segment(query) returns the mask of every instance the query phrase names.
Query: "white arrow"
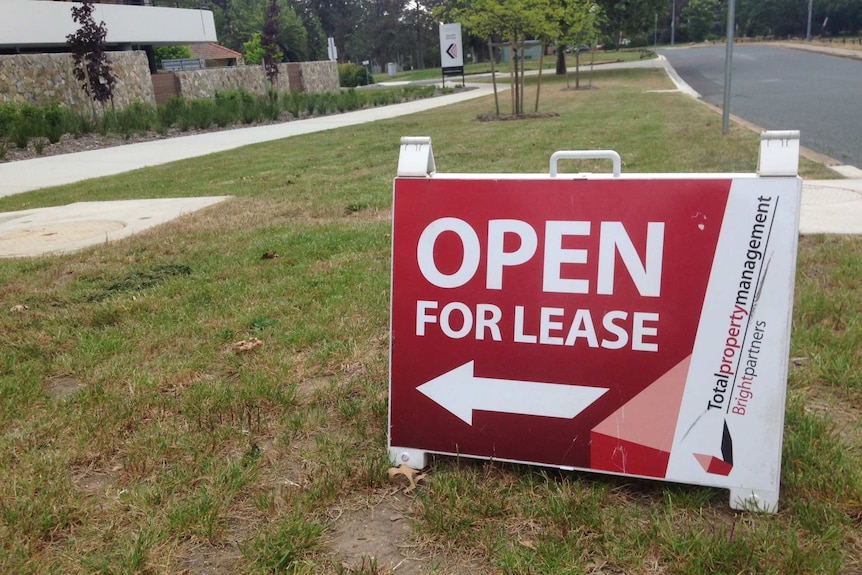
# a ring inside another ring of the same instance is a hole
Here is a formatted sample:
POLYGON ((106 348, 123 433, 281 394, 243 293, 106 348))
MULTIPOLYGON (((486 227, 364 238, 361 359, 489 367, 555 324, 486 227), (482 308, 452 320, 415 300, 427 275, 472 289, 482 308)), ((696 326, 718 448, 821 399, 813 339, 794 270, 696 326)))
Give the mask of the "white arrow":
POLYGON ((606 392, 608 388, 474 377, 474 362, 470 361, 418 387, 419 391, 468 424, 472 425, 473 412, 477 410, 526 415, 531 415, 571 419, 577 416, 606 392))

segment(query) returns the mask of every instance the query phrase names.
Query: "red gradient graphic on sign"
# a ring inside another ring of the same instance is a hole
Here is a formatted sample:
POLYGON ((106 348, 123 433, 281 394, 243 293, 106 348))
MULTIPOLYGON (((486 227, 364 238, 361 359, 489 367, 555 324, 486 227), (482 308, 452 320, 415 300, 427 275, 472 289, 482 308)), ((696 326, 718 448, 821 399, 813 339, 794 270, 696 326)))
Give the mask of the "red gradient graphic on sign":
POLYGON ((668 386, 676 395, 692 349, 730 187, 730 180, 493 180, 398 178, 394 187, 390 400, 390 445, 427 451, 583 468, 612 466, 606 452, 615 444, 644 448, 625 462, 630 473, 661 476, 653 465, 654 454, 668 451, 667 431, 677 422, 665 420, 679 407, 679 399, 663 406, 659 397, 627 405, 653 384, 668 386), (617 437, 602 425, 625 405, 625 435, 617 437))
POLYGON ((691 357, 689 356, 602 422, 592 430, 591 469, 661 478, 665 477, 680 409, 691 357))

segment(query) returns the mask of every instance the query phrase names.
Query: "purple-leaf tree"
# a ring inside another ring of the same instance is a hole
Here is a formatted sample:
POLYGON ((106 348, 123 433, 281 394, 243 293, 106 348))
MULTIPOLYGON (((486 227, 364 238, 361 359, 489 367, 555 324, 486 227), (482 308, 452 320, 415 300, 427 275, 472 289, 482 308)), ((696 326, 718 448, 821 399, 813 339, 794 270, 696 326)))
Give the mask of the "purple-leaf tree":
POLYGON ((263 61, 266 75, 271 84, 274 88, 278 78, 278 64, 283 57, 278 42, 280 34, 280 8, 278 4, 278 0, 270 0, 267 10, 261 38, 261 44, 264 52, 263 61))
POLYGON ((74 61, 73 73, 84 91, 96 101, 103 105, 110 100, 113 104, 113 90, 116 80, 107 54, 105 42, 107 31, 104 20, 97 25, 93 17, 94 8, 92 0, 83 0, 83 4, 79 7, 71 7, 73 21, 81 26, 74 34, 67 35, 67 43, 72 53, 74 61))

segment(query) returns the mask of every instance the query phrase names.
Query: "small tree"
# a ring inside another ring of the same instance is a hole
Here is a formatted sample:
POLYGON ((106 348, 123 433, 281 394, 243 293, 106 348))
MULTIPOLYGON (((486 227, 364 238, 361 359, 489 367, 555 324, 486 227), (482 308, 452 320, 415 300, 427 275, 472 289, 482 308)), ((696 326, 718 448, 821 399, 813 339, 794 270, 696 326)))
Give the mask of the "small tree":
POLYGON ((113 103, 113 89, 116 82, 116 77, 113 73, 106 49, 105 42, 107 31, 104 20, 97 25, 93 17, 94 8, 92 0, 84 0, 82 5, 71 9, 73 21, 81 26, 74 34, 67 35, 67 43, 72 53, 74 61, 73 73, 85 92, 96 101, 103 105, 109 100, 113 103))
POLYGON ((267 78, 269 79, 271 86, 275 87, 278 79, 278 64, 282 58, 282 54, 278 44, 280 33, 281 32, 279 19, 280 13, 280 8, 278 4, 278 0, 270 0, 266 15, 261 37, 261 46, 263 50, 263 61, 267 78))
POLYGON ((512 115, 524 115, 523 74, 523 56, 526 40, 530 37, 544 37, 549 35, 548 23, 554 12, 549 0, 475 0, 458 6, 451 11, 453 16, 461 21, 470 32, 478 36, 489 39, 495 36, 500 36, 508 43, 510 52, 510 70, 512 102, 512 115), (520 70, 517 68, 520 55, 520 70))
POLYGON ((243 44, 243 57, 246 64, 251 65, 262 65, 264 53, 261 43, 261 33, 254 33, 248 41, 243 44))
MULTIPOLYGON (((563 4, 560 22, 560 36, 558 42, 558 50, 562 52, 564 46, 568 44, 573 47, 575 55, 575 81, 576 89, 580 88, 580 49, 582 45, 590 45, 595 50, 594 41, 604 21, 604 15, 600 5, 592 0, 566 0, 563 4)), ((566 75, 567 87, 569 86, 568 71, 564 68, 566 75)))

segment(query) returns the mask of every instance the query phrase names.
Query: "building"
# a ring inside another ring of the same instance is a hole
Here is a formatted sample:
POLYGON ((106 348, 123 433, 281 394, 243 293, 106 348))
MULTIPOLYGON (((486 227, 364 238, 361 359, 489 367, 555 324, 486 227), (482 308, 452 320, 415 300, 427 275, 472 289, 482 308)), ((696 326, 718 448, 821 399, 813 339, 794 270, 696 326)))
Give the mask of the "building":
MULTIPOLYGON (((94 11, 94 18, 97 23, 104 21, 107 31, 106 43, 109 51, 144 49, 152 59, 152 47, 158 46, 218 42, 212 11, 158 7, 152 6, 152 0, 114 0, 97 2, 94 11)), ((62 52, 66 50, 66 36, 76 32, 78 26, 72 19, 71 12, 72 2, 45 0, 1 0, 0 5, 0 54, 62 52)))
POLYGON ((189 47, 194 57, 200 59, 203 63, 205 68, 227 67, 241 65, 244 63, 242 54, 223 46, 213 43, 202 43, 200 44, 190 44, 189 47))

